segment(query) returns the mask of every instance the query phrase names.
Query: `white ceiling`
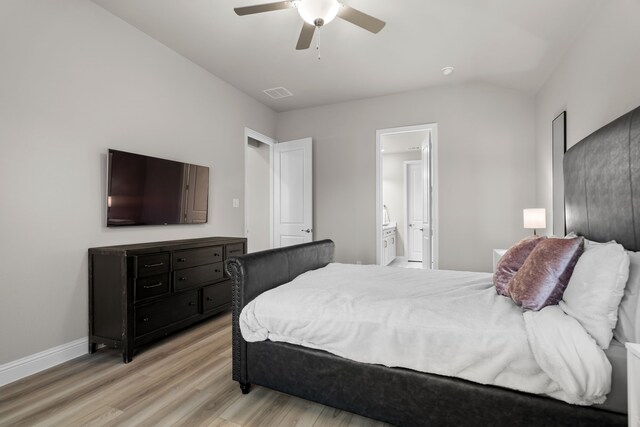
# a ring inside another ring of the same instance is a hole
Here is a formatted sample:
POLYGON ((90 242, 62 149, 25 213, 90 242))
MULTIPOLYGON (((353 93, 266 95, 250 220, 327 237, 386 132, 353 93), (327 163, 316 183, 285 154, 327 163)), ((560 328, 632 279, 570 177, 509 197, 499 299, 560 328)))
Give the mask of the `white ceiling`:
POLYGON ((478 80, 491 82, 533 93, 541 86, 576 36, 604 0, 341 0, 346 4, 385 21, 387 25, 379 34, 373 34, 337 18, 321 30, 321 60, 316 59, 315 40, 309 50, 295 51, 295 45, 303 23, 296 10, 290 9, 240 17, 233 12, 234 7, 272 2, 276 0, 92 0, 101 6, 242 91, 278 111, 283 111, 413 90, 455 82, 478 80), (274 100, 264 94, 262 90, 280 86, 288 88, 295 96, 274 100), (452 65, 457 69, 451 77, 443 77, 440 68, 452 65))

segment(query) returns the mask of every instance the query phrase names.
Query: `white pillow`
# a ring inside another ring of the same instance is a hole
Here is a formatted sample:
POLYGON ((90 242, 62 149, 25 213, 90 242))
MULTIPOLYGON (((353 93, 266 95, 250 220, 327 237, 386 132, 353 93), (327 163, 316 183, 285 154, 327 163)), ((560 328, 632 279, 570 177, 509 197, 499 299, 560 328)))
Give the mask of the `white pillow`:
POLYGON ((614 244, 618 243, 614 240, 613 240, 606 242, 598 242, 586 239, 584 241, 585 246, 585 250, 591 249, 591 248, 602 245, 614 244))
POLYGON ((578 261, 559 305, 565 313, 575 318, 596 341, 601 348, 607 349, 613 336, 613 330, 616 326, 618 315, 618 310, 629 274, 629 257, 621 245, 614 243, 589 245, 578 261))
POLYGON ((629 277, 619 309, 618 314, 618 323, 614 332, 615 338, 622 343, 629 342, 640 343, 640 252, 627 252, 630 259, 630 264, 629 277))

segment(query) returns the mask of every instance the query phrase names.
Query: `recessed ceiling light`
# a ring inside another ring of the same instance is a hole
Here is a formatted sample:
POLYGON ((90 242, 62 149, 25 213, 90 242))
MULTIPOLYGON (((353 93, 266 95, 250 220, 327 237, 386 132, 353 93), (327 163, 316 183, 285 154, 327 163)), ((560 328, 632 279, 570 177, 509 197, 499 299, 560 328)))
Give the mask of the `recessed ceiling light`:
POLYGON ((452 66, 449 66, 442 68, 442 70, 441 70, 443 75, 447 76, 451 75, 454 71, 454 67, 452 66))

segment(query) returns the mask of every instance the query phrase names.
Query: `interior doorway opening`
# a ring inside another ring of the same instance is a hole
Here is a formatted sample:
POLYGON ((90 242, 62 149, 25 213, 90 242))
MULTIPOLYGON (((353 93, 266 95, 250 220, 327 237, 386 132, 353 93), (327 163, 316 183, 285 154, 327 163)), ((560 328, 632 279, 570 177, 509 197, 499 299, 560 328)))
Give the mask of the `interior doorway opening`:
POLYGON ((278 142, 249 128, 245 128, 245 198, 244 202, 245 212, 245 235, 247 239, 248 253, 312 241, 313 237, 313 218, 312 141, 311 137, 292 141, 278 142))
POLYGON ((254 252, 273 248, 273 232, 272 228, 273 208, 273 187, 272 170, 274 141, 275 140, 245 127, 245 237, 247 237, 247 252, 254 252))
POLYGON ((438 261, 437 224, 437 124, 420 125, 378 130, 376 134, 376 181, 376 242, 377 264, 382 265, 390 264, 408 267, 437 268, 438 261))

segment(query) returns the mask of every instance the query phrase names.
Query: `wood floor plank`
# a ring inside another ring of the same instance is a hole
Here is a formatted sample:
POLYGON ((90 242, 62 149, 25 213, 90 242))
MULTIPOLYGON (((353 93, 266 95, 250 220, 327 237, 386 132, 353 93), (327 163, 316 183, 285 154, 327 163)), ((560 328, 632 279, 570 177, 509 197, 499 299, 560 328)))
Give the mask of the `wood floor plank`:
POLYGON ((48 420, 40 424, 44 427, 56 425, 65 426, 81 426, 86 427, 97 426, 101 426, 113 419, 121 415, 122 411, 108 406, 103 406, 96 408, 94 406, 92 411, 86 413, 82 412, 75 413, 75 416, 67 418, 58 423, 49 422, 48 420))
MULTIPOLYGON (((35 423, 56 413, 61 407, 80 398, 91 391, 105 386, 117 379, 116 372, 129 369, 116 366, 112 366, 94 375, 91 369, 84 371, 82 376, 76 375, 73 381, 64 381, 66 387, 55 387, 55 391, 51 391, 42 397, 38 393, 38 398, 31 397, 23 402, 16 402, 16 406, 21 408, 12 415, 8 413, 8 417, 9 421, 15 418, 19 418, 24 422, 35 423)), ((0 414, 2 420, 7 414, 0 414)), ((127 371, 127 375, 131 374, 127 371)))
POLYGON ((279 421, 278 425, 284 427, 312 427, 319 417, 325 407, 323 405, 299 398, 292 398, 288 404, 288 410, 284 417, 279 421))
POLYGON ((205 426, 216 422, 227 408, 243 396, 239 391, 238 384, 230 379, 229 374, 231 365, 229 360, 225 366, 224 364, 225 369, 217 372, 212 372, 212 375, 199 383, 196 387, 210 396, 210 399, 203 405, 197 408, 185 417, 178 424, 188 426, 205 426))
MULTIPOLYGON (((22 399, 26 396, 31 396, 39 390, 55 387, 62 387, 63 382, 61 380, 76 374, 81 374, 87 367, 92 366, 98 367, 99 360, 108 361, 109 358, 104 354, 96 354, 95 360, 87 356, 80 357, 35 374, 27 378, 22 379, 3 387, 0 397, 0 408, 11 404, 18 399, 22 399)), ((41 391, 46 394, 47 392, 41 391)))
POLYGON ((179 372, 174 376, 170 378, 160 377, 147 377, 148 381, 144 384, 142 389, 139 393, 132 395, 123 395, 116 400, 110 403, 110 405, 124 411, 128 416, 144 410, 149 406, 155 405, 159 403, 164 404, 165 400, 169 400, 176 397, 181 393, 188 389, 196 389, 195 385, 199 382, 203 375, 207 375, 211 364, 217 363, 213 357, 210 361, 201 365, 196 368, 187 366, 184 372, 179 372))
POLYGON ((274 402, 277 396, 276 393, 270 393, 267 389, 260 387, 254 387, 250 393, 238 399, 221 414, 221 418, 244 426, 248 424, 251 420, 259 417, 265 409, 274 402))
POLYGON ((224 313, 142 349, 130 364, 123 364, 120 353, 115 349, 102 348, 95 354, 83 356, 32 376, 0 388, 0 427, 13 426, 148 426, 221 427, 262 426, 316 427, 337 426, 380 427, 386 424, 331 408, 256 385, 249 394, 243 396, 237 383, 231 380, 231 313, 224 313))
POLYGON ((205 425, 202 425, 202 427, 242 427, 239 425, 231 422, 221 418, 218 418, 205 425))
POLYGON ((51 368, 58 371, 54 377, 46 377, 46 380, 41 383, 38 375, 22 380, 22 382, 15 385, 19 392, 14 392, 14 384, 10 384, 2 388, 0 395, 4 395, 6 390, 7 398, 3 398, 0 402, 0 420, 4 419, 8 413, 14 413, 21 408, 41 404, 46 398, 68 392, 70 384, 82 382, 88 378, 94 378, 100 376, 103 372, 112 368, 113 364, 101 363, 106 360, 103 356, 96 358, 96 364, 84 363, 90 357, 87 355, 53 368, 51 368), (73 363, 77 361, 78 365, 73 363))

